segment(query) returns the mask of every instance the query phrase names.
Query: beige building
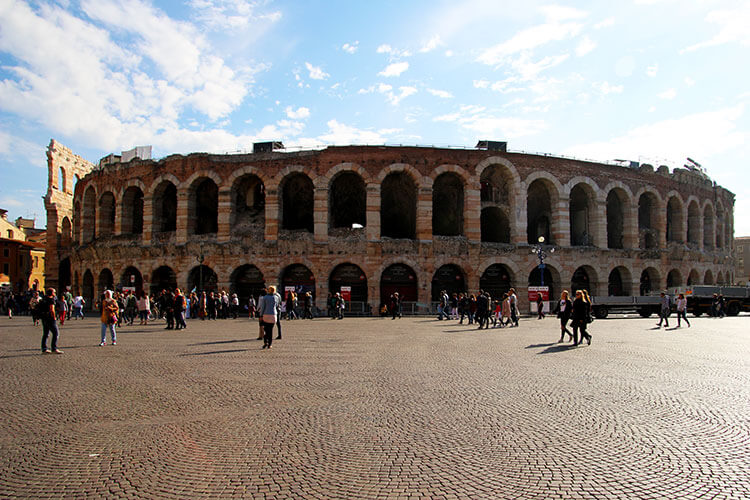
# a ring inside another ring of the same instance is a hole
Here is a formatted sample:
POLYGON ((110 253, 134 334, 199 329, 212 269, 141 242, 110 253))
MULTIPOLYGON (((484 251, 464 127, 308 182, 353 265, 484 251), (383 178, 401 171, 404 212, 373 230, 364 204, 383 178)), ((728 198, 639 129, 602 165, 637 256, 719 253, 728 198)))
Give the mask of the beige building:
POLYGON ((746 286, 750 285, 750 237, 737 237, 734 241, 735 282, 737 284, 746 286))

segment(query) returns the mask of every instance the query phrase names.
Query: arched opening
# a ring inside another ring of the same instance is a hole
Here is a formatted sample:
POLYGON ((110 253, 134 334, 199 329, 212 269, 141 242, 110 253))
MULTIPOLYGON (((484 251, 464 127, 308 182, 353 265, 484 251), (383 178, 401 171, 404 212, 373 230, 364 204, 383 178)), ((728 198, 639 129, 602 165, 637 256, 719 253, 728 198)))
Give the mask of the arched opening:
POLYGON ((177 190, 175 185, 168 181, 163 181, 157 187, 154 192, 153 199, 153 218, 154 222, 153 227, 153 231, 157 233, 170 232, 176 231, 177 207, 177 190))
POLYGON ((193 268, 188 275, 187 290, 192 291, 194 288, 199 295, 204 290, 206 293, 218 291, 218 278, 215 272, 209 267, 205 265, 200 265, 193 268))
POLYGON ((700 210, 697 201, 692 201, 688 206, 688 223, 687 234, 688 244, 693 247, 698 247, 700 244, 700 227, 701 223, 700 210))
POLYGON ((560 288, 560 279, 559 274, 556 269, 552 266, 545 264, 544 271, 542 274, 540 267, 536 266, 529 272, 528 285, 530 287, 538 287, 543 286, 548 287, 550 300, 554 300, 559 293, 558 289, 560 288))
POLYGON ((726 284, 724 273, 720 272, 717 274, 716 283, 718 286, 722 286, 726 284))
POLYGON ((314 232, 314 187, 312 182, 307 175, 300 173, 293 173, 286 177, 282 182, 281 190, 282 196, 281 207, 282 205, 282 229, 289 230, 303 230, 311 233, 314 232))
POLYGON ((114 228, 116 213, 115 200, 114 195, 110 192, 106 192, 100 197, 99 204, 99 220, 97 237, 106 237, 114 235, 114 228))
POLYGON ((59 266, 58 289, 58 295, 62 296, 66 288, 72 284, 71 277, 71 263, 69 258, 65 258, 60 261, 59 266))
POLYGON ((200 178, 195 181, 192 186, 189 193, 188 214, 190 233, 195 235, 212 234, 217 233, 218 229, 218 187, 212 179, 208 178, 200 178))
POLYGON ((432 202, 432 227, 433 235, 446 236, 459 236, 463 234, 464 188, 463 181, 459 176, 454 173, 443 173, 436 178, 433 185, 432 202))
POLYGON ((143 233, 143 217, 144 195, 140 188, 131 185, 125 192, 123 196, 122 209, 122 234, 139 235, 143 233))
POLYGON ((114 290, 114 280, 112 272, 106 268, 100 272, 98 280, 97 300, 101 300, 103 294, 105 290, 114 290))
POLYGON ((281 276, 281 287, 279 291, 280 295, 286 296, 286 292, 292 290, 299 295, 310 292, 314 300, 316 295, 315 286, 315 278, 313 272, 303 264, 293 264, 284 269, 281 276))
POLYGON ((94 303, 94 280, 93 273, 87 269, 83 275, 82 283, 81 294, 85 301, 84 309, 89 310, 93 307, 94 303))
POLYGON ((141 272, 133 266, 128 266, 121 275, 120 284, 121 289, 126 290, 130 290, 136 293, 139 293, 143 291, 143 280, 141 272))
POLYGON ((66 192, 66 177, 65 170, 61 167, 59 168, 58 177, 58 189, 63 192, 66 192))
POLYGON ((650 293, 659 289, 660 283, 660 277, 658 271, 652 267, 643 270, 640 277, 640 296, 651 294, 650 293))
MULTIPOLYGON (((335 267, 331 273, 329 279, 329 292, 333 294, 342 292, 342 286, 349 290, 349 298, 347 302, 360 303, 357 311, 362 310, 362 305, 368 301, 368 288, 366 275, 360 267, 354 264, 348 263, 344 263, 335 267)), ((341 294, 346 298, 346 293, 341 294)))
POLYGON ((452 264, 446 264, 437 269, 434 274, 432 279, 431 296, 431 301, 439 301, 440 297, 441 291, 445 290, 449 296, 460 293, 465 292, 466 290, 464 273, 459 266, 452 264))
POLYGON ((629 271, 624 266, 618 266, 610 272, 608 280, 608 296, 627 296, 631 295, 630 284, 631 279, 629 271))
POLYGON ((491 243, 510 243, 510 224, 507 216, 502 208, 495 206, 490 206, 482 209, 480 219, 481 241, 491 243))
POLYGON ((713 274, 711 270, 707 270, 704 275, 703 285, 714 285, 714 279, 713 274))
POLYGON ((416 302, 418 297, 417 282, 417 276, 411 267, 405 264, 398 263, 391 265, 384 270, 381 276, 380 287, 380 295, 381 303, 387 304, 391 295, 398 291, 400 297, 403 302, 416 302))
POLYGON ((496 263, 486 268, 480 277, 479 288, 489 293, 493 299, 500 299, 513 285, 513 276, 508 267, 502 264, 496 263))
POLYGON ((511 206, 511 190, 513 182, 512 176, 507 168, 500 165, 495 164, 487 167, 483 170, 480 179, 480 191, 481 201, 483 205, 487 203, 508 208, 511 206))
POLYGON ((669 289, 676 287, 682 286, 682 277, 680 271, 676 269, 673 269, 668 272, 666 280, 666 287, 669 289))
POLYGON ((593 195, 590 191, 589 187, 582 183, 578 183, 571 191, 569 201, 570 230, 571 246, 593 246, 593 241, 591 228, 593 227, 592 215, 593 201, 593 195))
POLYGON ((724 212, 723 208, 720 204, 717 206, 716 217, 716 233, 715 237, 716 241, 716 248, 724 248, 724 212))
POLYGON ((527 240, 529 244, 536 244, 540 236, 543 236, 548 244, 556 244, 553 240, 551 230, 552 212, 552 208, 556 203, 557 199, 556 192, 553 185, 549 181, 542 179, 536 179, 529 187, 527 193, 527 240))
POLYGON ((640 248, 645 249, 653 249, 658 248, 658 243, 659 239, 656 224, 658 213, 658 201, 655 195, 649 192, 645 192, 639 197, 638 208, 638 226, 639 232, 640 248))
POLYGON ((82 236, 81 234, 82 243, 88 243, 94 240, 96 233, 96 193, 93 187, 90 187, 85 191, 83 203, 83 214, 81 230, 82 236))
POLYGON ((698 271, 694 269, 692 269, 689 274, 688 276, 686 285, 689 286, 699 285, 700 283, 700 277, 698 271))
POLYGON ((330 186, 330 193, 329 197, 330 209, 330 228, 352 228, 355 224, 363 227, 366 226, 366 202, 367 196, 365 182, 359 174, 349 171, 345 171, 336 176, 330 186))
POLYGON ((574 295, 577 290, 587 290, 590 295, 596 295, 595 285, 596 281, 596 274, 594 269, 589 266, 581 266, 574 271, 571 280, 571 294, 574 295))
POLYGON ((257 299, 265 286, 265 280, 263 274, 256 266, 250 264, 246 264, 236 268, 232 273, 230 277, 230 292, 237 294, 240 306, 243 307, 247 305, 248 301, 251 296, 257 299))
POLYGON ((682 220, 683 220, 682 204, 677 197, 674 196, 669 199, 667 205, 667 241, 680 243, 684 241, 684 232, 682 220))
POLYGON ((626 193, 621 189, 613 189, 608 193, 606 205, 607 215, 607 248, 620 249, 624 248, 625 207, 627 198, 626 193))
POLYGON ((416 186, 411 176, 404 172, 395 172, 388 175, 381 184, 381 233, 382 237, 413 239, 416 237, 416 216, 417 194, 416 186))
MULTIPOLYGON (((173 290, 177 288, 177 275, 171 267, 167 266, 160 266, 152 272, 150 283, 150 293, 156 295, 165 290, 173 290)), ((187 292, 193 289, 188 289, 187 292)))
POLYGON ((703 230, 704 234, 703 243, 705 249, 713 249, 715 237, 714 232, 714 215, 713 210, 711 205, 707 205, 704 209, 703 224, 703 230))
POLYGON ((265 226, 265 187, 261 179, 257 175, 243 175, 235 181, 231 190, 231 203, 230 226, 232 230, 232 234, 241 235, 251 234, 256 230, 262 231, 265 226))
POLYGON ((68 217, 64 217, 62 221, 61 228, 61 235, 60 242, 61 246, 66 247, 71 246, 72 236, 72 229, 70 220, 68 217))
POLYGON ((80 244, 81 240, 81 222, 82 216, 81 209, 81 205, 78 201, 74 204, 73 219, 73 240, 76 245, 80 244))

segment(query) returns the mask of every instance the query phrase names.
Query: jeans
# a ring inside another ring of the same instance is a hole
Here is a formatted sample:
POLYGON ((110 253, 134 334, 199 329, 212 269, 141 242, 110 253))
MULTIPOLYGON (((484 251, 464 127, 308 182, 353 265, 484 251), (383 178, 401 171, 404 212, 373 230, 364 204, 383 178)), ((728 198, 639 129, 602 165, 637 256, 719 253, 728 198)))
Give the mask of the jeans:
POLYGON ((101 330, 101 341, 102 343, 106 341, 106 333, 107 329, 109 329, 112 342, 116 342, 116 331, 115 324, 110 324, 102 323, 101 330))
POLYGON ((685 310, 680 311, 679 309, 677 312, 677 316, 678 326, 680 326, 680 321, 681 317, 690 327, 690 324, 687 318, 685 310))
POLYGON ((273 331, 274 323, 268 323, 262 322, 263 327, 264 331, 264 346, 271 347, 273 338, 273 331))
POLYGON ((41 345, 42 352, 46 350, 47 338, 51 332, 51 350, 57 350, 57 342, 59 337, 59 333, 56 322, 50 319, 42 319, 43 335, 41 345))
POLYGON ((75 318, 79 318, 83 319, 84 318, 83 309, 82 307, 75 307, 74 305, 73 310, 73 315, 75 318))

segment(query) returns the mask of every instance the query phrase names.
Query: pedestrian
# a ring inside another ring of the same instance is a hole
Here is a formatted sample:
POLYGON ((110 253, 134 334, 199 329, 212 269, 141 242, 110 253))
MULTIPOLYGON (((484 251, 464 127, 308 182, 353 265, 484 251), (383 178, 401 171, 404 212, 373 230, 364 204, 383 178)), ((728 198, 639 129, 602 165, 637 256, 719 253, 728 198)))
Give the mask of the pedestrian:
POLYGON ((663 292, 660 292, 660 303, 659 322, 656 326, 661 327, 663 322, 665 328, 669 327, 668 318, 671 312, 671 304, 670 297, 663 292))
POLYGON ((186 299, 179 288, 176 288, 173 301, 173 313, 175 320, 175 330, 185 329, 187 325, 185 321, 185 312, 187 308, 187 304, 186 299))
POLYGON ((401 300, 398 292, 394 292, 390 298, 390 305, 389 309, 390 309, 392 316, 392 320, 396 320, 397 315, 400 320, 401 318, 401 300))
POLYGON ((686 322, 688 327, 690 327, 690 324, 688 320, 686 315, 687 309, 687 300, 682 292, 680 293, 676 301, 676 306, 678 326, 679 328, 681 325, 681 318, 686 322))
POLYGON ((231 296, 230 308, 231 314, 233 319, 237 319, 239 314, 239 299, 237 294, 233 293, 231 296))
POLYGON ((150 312, 150 301, 148 295, 142 291, 141 291, 137 300, 138 313, 140 321, 139 325, 147 325, 150 312))
POLYGON ((29 306, 32 315, 33 325, 37 326, 41 319, 39 314, 37 310, 37 306, 42 299, 37 291, 34 291, 32 298, 30 299, 29 306))
POLYGON ((83 297, 79 294, 74 297, 73 302, 73 315, 76 320, 79 318, 83 320, 84 319, 84 315, 83 308, 84 310, 85 301, 83 297))
POLYGON ((312 295, 310 291, 307 291, 304 296, 304 318, 313 320, 312 303, 312 295))
POLYGON ((67 304, 63 297, 58 296, 56 299, 55 309, 56 307, 56 317, 59 321, 60 326, 64 326, 64 323, 68 313, 67 310, 67 304))
POLYGON ((280 307, 280 301, 274 286, 268 286, 267 294, 259 299, 258 307, 260 315, 260 321, 263 328, 264 334, 263 338, 264 342, 262 349, 272 349, 273 328, 277 321, 278 314, 280 307))
POLYGON ((256 309, 256 303, 255 298, 251 295, 248 300, 248 317, 252 319, 253 318, 255 317, 256 309))
POLYGON ((450 300, 450 319, 458 320, 458 294, 454 292, 451 297, 450 300))
POLYGON ((482 329, 485 325, 485 322, 487 318, 487 314, 489 306, 488 303, 488 298, 483 290, 479 290, 476 301, 476 306, 477 308, 475 316, 476 320, 478 324, 478 329, 482 329))
POLYGON ((65 292, 63 296, 63 300, 65 301, 66 305, 66 319, 70 319, 72 312, 73 296, 70 290, 70 286, 67 286, 65 292))
POLYGON ((511 308, 511 320, 514 326, 517 327, 519 326, 519 318, 518 299, 515 292, 515 288, 510 288, 509 292, 509 296, 511 308))
POLYGON ((560 320, 561 337, 558 343, 562 343, 566 332, 570 340, 573 340, 573 335, 567 327, 567 324, 572 314, 573 304, 569 299, 569 293, 567 290, 563 290, 559 301, 555 308, 555 314, 560 320))
POLYGON ((505 327, 507 325, 511 324, 511 301, 509 293, 506 292, 503 296, 503 299, 501 309, 501 327, 505 327))
POLYGON ((101 339, 100 346, 106 346, 106 333, 109 329, 112 345, 116 345, 116 327, 120 310, 117 302, 113 298, 112 291, 106 290, 104 293, 104 298, 101 305, 102 314, 101 315, 101 339))
POLYGON ((45 297, 37 304, 38 315, 42 323, 43 333, 41 344, 41 349, 43 354, 53 353, 58 354, 63 353, 58 348, 57 344, 59 337, 59 333, 56 322, 56 290, 52 288, 47 289, 45 297), (47 338, 51 336, 51 341, 50 349, 47 348, 47 338))
POLYGON ((344 318, 345 300, 344 299, 338 291, 335 295, 336 301, 336 306, 335 304, 336 309, 337 319, 341 320, 342 319, 344 318))
POLYGON ((281 296, 278 292, 274 292, 275 297, 275 301, 277 304, 277 314, 276 318, 277 336, 276 338, 280 340, 282 338, 281 315, 282 300, 281 296))
POLYGON ((264 328, 262 318, 260 311, 260 305, 263 297, 268 293, 266 288, 263 288, 260 293, 257 303, 256 312, 257 310, 257 317, 259 321, 259 334, 257 340, 262 340, 264 337, 264 328))
POLYGON ((469 306, 469 301, 468 297, 465 293, 461 293, 459 296, 458 304, 459 324, 463 324, 464 316, 468 318, 469 306))
POLYGON ((579 330, 580 332, 580 344, 587 337, 586 328, 588 321, 588 307, 583 297, 583 293, 580 289, 575 291, 575 300, 573 301, 571 319, 571 325, 573 329, 573 345, 576 346, 579 344, 579 330))
POLYGON ((537 299, 536 303, 537 307, 538 320, 540 320, 544 318, 544 302, 543 298, 542 293, 540 290, 537 294, 537 299))
MULTIPOLYGON (((594 319, 592 314, 593 310, 593 303, 587 290, 582 289, 583 299, 586 304, 586 322, 583 334, 586 338, 588 345, 592 344, 591 343, 592 337, 588 329, 588 325, 592 323, 594 319)), ((583 336, 580 341, 583 342, 583 336)))
POLYGON ((719 294, 718 297, 718 317, 720 318, 724 318, 726 313, 726 302, 724 297, 723 294, 719 294))
POLYGON ((449 310, 449 300, 446 290, 441 290, 440 294, 438 306, 438 320, 443 320, 443 316, 445 316, 445 319, 450 319, 449 310))

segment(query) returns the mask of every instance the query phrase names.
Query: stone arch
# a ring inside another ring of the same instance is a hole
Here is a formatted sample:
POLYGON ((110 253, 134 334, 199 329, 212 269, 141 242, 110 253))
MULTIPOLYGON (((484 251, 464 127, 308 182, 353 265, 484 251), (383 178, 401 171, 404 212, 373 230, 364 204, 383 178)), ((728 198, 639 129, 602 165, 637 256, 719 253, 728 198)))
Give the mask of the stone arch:
POLYGON ((471 181, 471 174, 465 169, 458 165, 452 164, 442 164, 431 171, 427 177, 423 179, 426 183, 429 181, 434 182, 436 178, 445 173, 452 173, 458 175, 463 181, 464 185, 468 185, 471 181))
POLYGON ((97 237, 105 238, 114 235, 116 215, 116 204, 115 197, 112 191, 107 190, 99 196, 98 209, 99 218, 97 226, 97 237))
POLYGON ((690 286, 699 285, 700 283, 700 276, 697 270, 695 269, 691 269, 688 275, 686 286, 690 286))
POLYGON ((63 192, 68 192, 66 189, 67 185, 67 181, 66 183, 67 178, 66 171, 63 167, 59 167, 58 174, 58 189, 63 192))
POLYGON ((262 234, 265 227, 265 184, 262 178, 252 171, 248 171, 244 174, 231 176, 232 183, 230 190, 230 230, 233 235, 247 235, 257 231, 262 234))
POLYGON ((203 176, 192 175, 193 180, 188 189, 188 234, 195 235, 214 234, 218 232, 218 227, 219 195, 218 188, 219 184, 215 180, 219 175, 203 176))
POLYGON ((632 277, 628 268, 624 266, 617 266, 609 273, 608 282, 608 296, 627 296, 631 295, 631 287, 632 277))
POLYGON ((647 295, 653 291, 657 291, 661 288, 660 275, 657 269, 653 267, 647 267, 642 272, 640 278, 640 295, 647 295))
POLYGON ((701 211, 697 200, 693 195, 688 199, 687 222, 687 241, 690 246, 699 247, 701 243, 700 237, 701 225, 701 211))
POLYGON ((86 269, 86 270, 83 274, 81 285, 81 294, 85 301, 85 309, 91 309, 94 305, 94 297, 95 293, 94 288, 94 277, 92 272, 90 269, 86 269))
POLYGON ((382 184, 386 177, 393 173, 402 172, 410 177, 418 190, 420 188, 426 183, 421 173, 414 167, 408 164, 396 163, 383 168, 378 174, 376 178, 378 184, 382 185, 382 184))
POLYGON ((99 275, 97 283, 97 299, 101 299, 102 295, 105 290, 114 290, 115 283, 112 271, 108 268, 103 268, 99 275))
POLYGON ((506 213, 502 208, 495 206, 489 206, 483 208, 480 215, 480 227, 481 241, 491 243, 511 243, 511 236, 510 221, 506 213))
POLYGON ((241 178, 249 175, 258 177, 264 186, 268 186, 270 184, 274 184, 273 178, 267 176, 265 172, 261 169, 256 167, 247 165, 232 171, 225 181, 225 185, 220 186, 225 189, 232 189, 236 182, 241 178))
POLYGON ((350 229, 357 226, 366 227, 367 195, 366 181, 357 170, 341 169, 331 177, 328 189, 329 227, 333 229, 339 228, 344 229, 350 229))
POLYGON ((703 284, 706 285, 714 285, 714 277, 712 271, 709 269, 705 271, 704 275, 703 284))
MULTIPOLYGON (((150 293, 155 295, 159 293, 163 290, 175 290, 178 286, 178 281, 176 272, 168 265, 164 264, 152 270, 150 277, 150 293)), ((186 292, 188 292, 192 289, 187 289, 186 292)))
POLYGON ((127 186, 122 196, 121 225, 122 234, 138 235, 143 233, 144 196, 142 183, 138 182, 142 186, 134 185, 127 186))
POLYGON ((446 263, 436 268, 433 274, 431 284, 431 299, 434 303, 440 300, 441 291, 445 290, 449 297, 453 295, 465 292, 467 288, 466 281, 466 274, 460 265, 452 263, 446 263))
POLYGON ((193 267, 188 274, 186 290, 191 290, 196 289, 197 293, 206 292, 206 293, 218 291, 218 277, 215 271, 210 267, 204 264, 200 264, 200 265, 193 267))
POLYGON ((476 165, 475 170, 477 178, 481 179, 485 169, 493 165, 501 165, 506 168, 511 177, 513 187, 521 184, 521 179, 517 169, 513 163, 505 158, 497 156, 493 156, 484 159, 476 165))
POLYGON ((574 184, 575 178, 567 186, 571 186, 569 190, 568 205, 570 229, 570 240, 571 246, 593 246, 594 242, 593 235, 595 223, 596 203, 596 187, 590 179, 584 178, 574 184))
POLYGON ((438 175, 434 180, 432 190, 432 227, 433 235, 446 236, 461 236, 464 232, 464 191, 465 181, 456 173, 448 171, 438 175))
POLYGON ((381 224, 381 233, 382 237, 416 239, 418 185, 414 180, 412 175, 405 169, 398 169, 389 173, 381 182, 381 204, 380 208, 381 224))
POLYGON ((72 274, 71 269, 71 262, 69 257, 66 257, 59 262, 58 269, 58 295, 62 296, 66 288, 72 284, 71 281, 72 274))
MULTIPOLYGON (((317 176, 315 171, 312 167, 308 167, 301 165, 288 165, 279 171, 273 179, 270 179, 266 187, 268 191, 280 188, 286 178, 294 174, 301 174, 311 179, 311 183, 317 176)), ((315 188, 315 184, 313 184, 313 189, 315 188)))
POLYGON ((286 287, 295 287, 295 292, 299 295, 310 292, 314 301, 316 294, 316 276, 313 270, 306 264, 300 262, 296 262, 282 268, 279 278, 279 293, 282 297, 286 296, 286 287))
POLYGON ((488 292, 493 299, 498 299, 511 288, 518 285, 516 281, 517 277, 509 267, 501 263, 493 263, 485 268, 480 276, 479 283, 479 288, 484 291, 488 292))
POLYGON ((368 171, 358 164, 350 162, 344 162, 336 165, 327 170, 324 175, 315 176, 313 180, 316 189, 326 188, 326 187, 330 188, 331 184, 335 177, 344 172, 350 172, 357 173, 364 181, 366 185, 374 182, 372 177, 368 171))
POLYGON ((143 290, 143 279, 142 275, 140 271, 136 266, 130 265, 125 268, 121 275, 120 282, 120 287, 134 287, 136 293, 140 294, 143 290))
POLYGON ((290 170, 288 174, 281 178, 279 185, 281 229, 290 230, 303 230, 312 233, 314 229, 314 186, 312 180, 306 173, 296 170, 290 170))
POLYGON ((666 216, 666 236, 668 242, 684 243, 684 239, 685 230, 683 222, 685 218, 684 209, 684 203, 679 193, 671 192, 667 195, 666 216))
POLYGON ((402 301, 407 302, 414 302, 418 300, 418 288, 419 282, 417 273, 412 266, 401 262, 391 264, 384 268, 380 274, 380 297, 381 303, 388 303, 390 295, 398 291, 402 301))
POLYGON ((571 294, 575 295, 576 290, 582 289, 588 291, 590 295, 597 295, 596 285, 598 282, 597 273, 596 269, 588 265, 584 265, 577 268, 573 273, 571 280, 571 288, 570 290, 571 294))
POLYGON ((212 170, 204 169, 193 173, 185 180, 177 185, 178 191, 188 190, 194 187, 197 181, 202 178, 207 178, 212 180, 217 187, 218 191, 218 187, 223 185, 223 181, 219 174, 212 170))
POLYGON ((73 209, 73 240, 75 244, 80 244, 81 240, 81 227, 82 219, 81 204, 80 200, 76 200, 74 204, 73 209))
POLYGON ((655 249, 659 247, 659 241, 658 221, 661 211, 659 210, 660 200, 658 193, 648 188, 644 188, 639 191, 638 198, 638 228, 640 248, 645 249, 655 249))
MULTIPOLYGON (((237 267, 233 270, 230 276, 230 293, 236 293, 239 300, 240 307, 246 305, 251 297, 255 298, 259 297, 261 292, 266 286, 264 274, 258 267, 252 264, 245 264, 237 267)), ((279 293, 283 298, 283 289, 279 293)))
POLYGON ((528 286, 543 286, 548 287, 550 300, 553 300, 562 290, 562 282, 558 268, 555 263, 546 262, 543 272, 538 265, 537 265, 532 268, 528 276, 528 286))
POLYGON ((85 189, 83 200, 83 213, 81 229, 81 237, 82 243, 88 243, 94 240, 96 235, 96 227, 97 219, 96 215, 97 211, 97 199, 98 199, 95 187, 91 185, 85 189))
POLYGON ((630 203, 631 196, 622 186, 615 186, 608 190, 606 201, 606 210, 607 248, 621 249, 625 247, 625 236, 626 222, 629 212, 628 207, 630 203))
POLYGON ((152 214, 153 218, 152 229, 153 233, 159 233, 172 232, 176 231, 178 202, 177 197, 178 182, 176 177, 170 178, 164 175, 157 185, 152 185, 152 214))
POLYGON ((535 172, 528 177, 526 183, 528 187, 526 191, 527 199, 527 243, 532 244, 537 243, 539 237, 544 237, 547 244, 556 244, 554 235, 555 231, 555 217, 559 198, 562 191, 559 182, 550 175, 540 172, 535 172))
POLYGON ((682 286, 683 285, 682 274, 679 269, 673 268, 668 273, 666 279, 666 287, 669 289, 682 286))
POLYGON ((330 294, 334 294, 342 291, 342 287, 349 287, 350 291, 350 296, 347 302, 357 302, 368 303, 368 284, 367 275, 361 267, 351 262, 344 262, 334 266, 329 274, 328 282, 330 294))
POLYGON ((720 270, 717 274, 716 281, 716 285, 720 286, 726 284, 724 275, 720 270))
POLYGON ((61 246, 66 247, 71 245, 72 239, 72 225, 70 219, 66 216, 64 216, 61 225, 61 236, 60 240, 61 246))
POLYGON ((705 201, 703 209, 703 245, 705 249, 714 249, 715 237, 714 226, 715 222, 713 204, 709 201, 705 201))

